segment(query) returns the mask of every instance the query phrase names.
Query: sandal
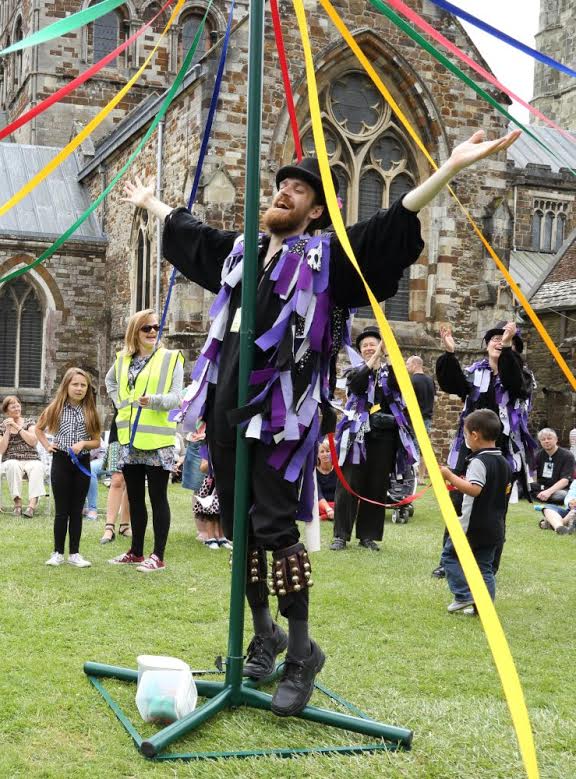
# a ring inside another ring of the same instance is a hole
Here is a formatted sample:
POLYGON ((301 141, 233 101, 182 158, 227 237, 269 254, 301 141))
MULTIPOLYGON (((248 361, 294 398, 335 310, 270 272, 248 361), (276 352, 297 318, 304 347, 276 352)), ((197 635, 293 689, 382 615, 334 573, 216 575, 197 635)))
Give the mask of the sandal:
POLYGON ((22 507, 20 506, 15 506, 13 510, 13 515, 17 516, 21 516, 22 514, 22 507))
POLYGON ((121 523, 119 526, 119 535, 123 536, 127 538, 131 538, 132 536, 131 527, 129 523, 121 523))
POLYGON ((110 543, 114 541, 116 537, 115 529, 115 525, 112 523, 105 523, 105 534, 110 528, 112 532, 110 537, 103 535, 100 540, 100 544, 102 545, 110 543))
POLYGON ((22 512, 22 516, 29 518, 33 517, 35 512, 35 508, 30 506, 29 506, 22 512))
POLYGON ((539 521, 538 525, 540 529, 544 530, 551 529, 552 527, 550 523, 544 518, 543 518, 539 521))

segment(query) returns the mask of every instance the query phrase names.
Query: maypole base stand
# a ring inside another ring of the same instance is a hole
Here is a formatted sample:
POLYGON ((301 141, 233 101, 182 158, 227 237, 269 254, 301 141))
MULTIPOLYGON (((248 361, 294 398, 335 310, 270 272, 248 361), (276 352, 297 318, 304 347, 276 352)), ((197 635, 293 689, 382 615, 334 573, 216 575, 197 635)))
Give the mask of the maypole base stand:
MULTIPOLYGON (((136 683, 138 675, 136 670, 91 662, 85 662, 84 671, 92 684, 102 696, 133 740, 140 753, 149 759, 162 760, 193 760, 258 757, 263 756, 290 757, 309 754, 355 754, 363 752, 395 751, 401 748, 410 749, 413 731, 379 723, 367 717, 362 712, 317 684, 316 688, 358 714, 354 716, 308 705, 297 717, 379 739, 378 743, 360 745, 232 751, 160 754, 164 749, 178 739, 195 729, 222 710, 245 706, 270 711, 272 696, 256 689, 258 683, 245 679, 239 686, 222 681, 196 680, 198 695, 208 700, 185 718, 169 725, 151 737, 143 739, 130 721, 102 684, 101 680, 106 678, 136 683)), ((265 683, 273 680, 278 674, 278 668, 276 674, 260 682, 265 683)))

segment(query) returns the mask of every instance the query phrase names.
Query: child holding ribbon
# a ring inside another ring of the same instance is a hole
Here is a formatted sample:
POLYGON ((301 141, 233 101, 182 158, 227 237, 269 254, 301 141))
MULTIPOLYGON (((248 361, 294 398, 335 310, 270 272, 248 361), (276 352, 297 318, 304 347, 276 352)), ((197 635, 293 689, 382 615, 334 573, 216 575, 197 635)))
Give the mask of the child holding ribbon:
POLYGON ((90 460, 89 451, 100 446, 101 423, 97 412, 89 374, 79 368, 73 367, 67 370, 54 399, 42 413, 36 426, 37 438, 45 449, 52 454, 51 481, 55 504, 54 535, 54 551, 45 565, 58 566, 65 562, 64 551, 67 531, 69 535, 69 550, 68 563, 79 568, 90 567, 91 563, 79 553, 79 548, 82 529, 82 510, 90 483, 90 460), (53 433, 53 443, 48 442, 45 431, 53 433))

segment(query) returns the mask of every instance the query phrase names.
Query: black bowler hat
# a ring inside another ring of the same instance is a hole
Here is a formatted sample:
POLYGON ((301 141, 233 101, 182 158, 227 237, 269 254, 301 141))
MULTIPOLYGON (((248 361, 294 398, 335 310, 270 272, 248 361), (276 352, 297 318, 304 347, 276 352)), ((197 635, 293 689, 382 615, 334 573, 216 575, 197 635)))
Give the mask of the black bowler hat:
MULTIPOLYGON (((324 210, 321 216, 309 224, 309 230, 323 229, 328 226, 331 222, 329 213, 326 204, 326 200, 321 178, 318 160, 316 157, 304 157, 301 161, 290 165, 286 165, 279 169, 276 175, 276 185, 278 189, 281 182, 287 178, 293 178, 301 180, 310 185, 314 190, 317 196, 318 204, 324 206, 324 210)), ((337 195, 339 190, 339 183, 335 173, 331 168, 331 174, 334 187, 337 195)))
POLYGON ((357 351, 360 351, 360 346, 363 339, 367 337, 373 337, 381 341, 382 337, 380 332, 378 328, 374 326, 368 326, 358 335, 355 342, 357 351))
MULTIPOLYGON (((483 338, 483 343, 488 344, 492 337, 504 334, 504 329, 507 322, 503 320, 499 322, 493 327, 487 330, 483 338)), ((518 353, 522 353, 524 345, 523 340, 518 331, 513 337, 512 341, 518 353)))

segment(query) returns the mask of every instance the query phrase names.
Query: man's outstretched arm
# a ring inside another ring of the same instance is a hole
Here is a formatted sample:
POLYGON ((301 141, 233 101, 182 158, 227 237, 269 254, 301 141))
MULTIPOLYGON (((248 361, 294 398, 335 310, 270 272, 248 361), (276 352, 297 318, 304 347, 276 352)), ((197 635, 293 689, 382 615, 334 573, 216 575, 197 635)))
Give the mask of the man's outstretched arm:
POLYGON ((404 196, 403 204, 406 209, 416 212, 428 204, 455 175, 476 162, 505 149, 512 145, 522 133, 518 130, 513 131, 501 138, 491 141, 484 141, 484 130, 478 130, 467 140, 454 148, 449 158, 439 169, 420 185, 404 196))

